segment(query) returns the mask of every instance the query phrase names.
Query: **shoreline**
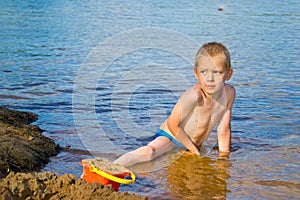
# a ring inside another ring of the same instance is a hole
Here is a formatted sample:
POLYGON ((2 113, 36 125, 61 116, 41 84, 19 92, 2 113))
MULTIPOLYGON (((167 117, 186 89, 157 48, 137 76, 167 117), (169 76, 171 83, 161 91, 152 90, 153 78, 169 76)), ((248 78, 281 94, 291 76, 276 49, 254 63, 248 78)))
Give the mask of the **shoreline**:
POLYGON ((85 199, 130 199, 135 200, 148 198, 133 193, 123 192, 116 192, 109 186, 104 186, 98 183, 87 183, 81 178, 77 179, 74 174, 65 174, 58 176, 51 172, 39 172, 39 170, 49 162, 49 158, 56 155, 62 150, 59 145, 52 140, 42 135, 43 130, 37 126, 30 124, 38 119, 38 115, 34 113, 17 111, 0 107, 0 168, 0 199, 27 199, 28 197, 42 199, 70 199, 74 198, 85 199))

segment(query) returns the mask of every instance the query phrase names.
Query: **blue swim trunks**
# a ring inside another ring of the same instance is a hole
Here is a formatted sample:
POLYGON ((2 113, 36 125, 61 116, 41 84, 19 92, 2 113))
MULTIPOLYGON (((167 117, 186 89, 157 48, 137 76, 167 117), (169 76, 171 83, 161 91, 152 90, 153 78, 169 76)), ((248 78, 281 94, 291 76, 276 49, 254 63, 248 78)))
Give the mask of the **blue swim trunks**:
POLYGON ((169 134, 163 130, 162 129, 158 129, 156 133, 153 137, 153 139, 158 138, 156 137, 162 136, 166 137, 171 140, 174 144, 181 148, 187 149, 181 144, 181 143, 169 134))

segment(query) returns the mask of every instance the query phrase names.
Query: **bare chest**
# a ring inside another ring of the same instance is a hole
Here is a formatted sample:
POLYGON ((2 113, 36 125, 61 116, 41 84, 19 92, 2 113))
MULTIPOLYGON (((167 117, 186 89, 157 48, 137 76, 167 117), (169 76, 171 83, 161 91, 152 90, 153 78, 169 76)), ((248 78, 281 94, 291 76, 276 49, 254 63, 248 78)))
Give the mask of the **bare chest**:
POLYGON ((198 106, 196 106, 193 110, 186 118, 182 123, 182 127, 185 131, 191 138, 195 144, 199 145, 203 143, 203 142, 213 129, 219 122, 221 119, 223 115, 225 110, 225 106, 224 106, 217 104, 216 105, 208 107, 198 106))

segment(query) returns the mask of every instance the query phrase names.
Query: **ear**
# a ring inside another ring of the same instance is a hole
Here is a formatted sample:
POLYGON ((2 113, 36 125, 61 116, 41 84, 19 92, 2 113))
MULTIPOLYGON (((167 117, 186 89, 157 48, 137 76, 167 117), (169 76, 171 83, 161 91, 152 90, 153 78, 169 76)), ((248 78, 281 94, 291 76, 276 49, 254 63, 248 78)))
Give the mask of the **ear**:
POLYGON ((233 74, 233 69, 230 69, 227 73, 225 79, 226 81, 230 80, 233 74))
POLYGON ((199 80, 197 68, 194 68, 194 75, 197 80, 199 80))

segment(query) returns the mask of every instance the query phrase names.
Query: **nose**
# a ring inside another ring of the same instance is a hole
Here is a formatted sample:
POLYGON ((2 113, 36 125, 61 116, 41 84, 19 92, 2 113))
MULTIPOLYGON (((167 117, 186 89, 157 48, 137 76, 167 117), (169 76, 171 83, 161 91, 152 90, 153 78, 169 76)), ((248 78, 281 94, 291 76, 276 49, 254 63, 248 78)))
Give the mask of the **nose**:
POLYGON ((207 76, 207 81, 213 82, 214 80, 214 73, 213 72, 209 72, 207 76))

